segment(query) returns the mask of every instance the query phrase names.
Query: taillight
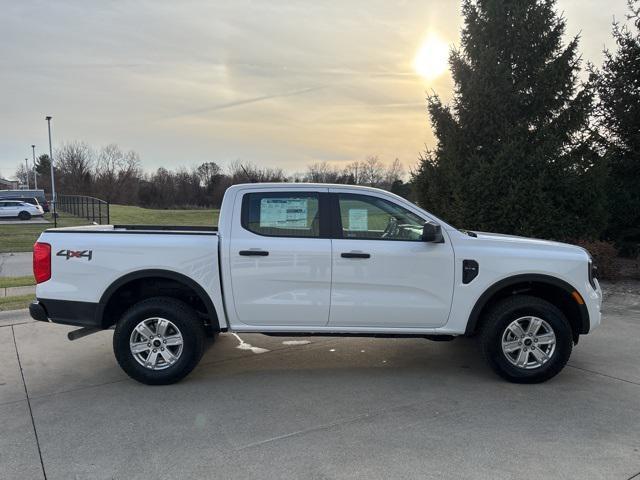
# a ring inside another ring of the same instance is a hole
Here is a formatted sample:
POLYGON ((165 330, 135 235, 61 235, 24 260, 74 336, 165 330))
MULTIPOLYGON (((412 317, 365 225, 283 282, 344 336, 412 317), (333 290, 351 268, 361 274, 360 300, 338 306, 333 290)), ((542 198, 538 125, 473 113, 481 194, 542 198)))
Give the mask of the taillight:
POLYGON ((33 272, 37 284, 47 281, 51 278, 51 245, 47 243, 36 242, 33 248, 33 272))

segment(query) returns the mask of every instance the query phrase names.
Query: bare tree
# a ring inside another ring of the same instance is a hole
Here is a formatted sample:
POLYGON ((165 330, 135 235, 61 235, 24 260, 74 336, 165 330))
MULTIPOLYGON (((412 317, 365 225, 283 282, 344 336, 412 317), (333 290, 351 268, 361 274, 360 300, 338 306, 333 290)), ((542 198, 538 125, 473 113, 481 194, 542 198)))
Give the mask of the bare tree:
POLYGON ((229 169, 232 184, 243 183, 268 182, 281 182, 288 181, 283 169, 266 167, 260 168, 249 162, 243 162, 237 160, 232 162, 229 169))
POLYGON ((308 182, 323 183, 344 183, 344 178, 341 172, 336 168, 332 167, 327 161, 311 164, 313 165, 308 166, 307 171, 303 179, 308 182))
POLYGON ((27 185, 28 182, 31 177, 30 172, 26 169, 25 165, 21 162, 22 163, 19 163, 15 173, 15 176, 20 183, 20 184, 27 185))
POLYGON ((402 181, 405 174, 404 168, 402 164, 397 157, 390 165, 388 165, 384 174, 384 178, 383 182, 385 188, 389 188, 398 180, 402 181))
POLYGON ((362 170, 363 172, 362 162, 358 161, 354 161, 348 164, 347 164, 343 171, 343 175, 346 179, 345 183, 358 185, 362 183, 362 170))
POLYGON ((88 193, 91 187, 92 179, 91 171, 94 159, 94 153, 86 143, 77 141, 63 144, 56 152, 55 158, 60 175, 61 193, 74 194, 84 194, 88 193))
POLYGON ((222 173, 222 169, 219 165, 214 162, 206 162, 197 167, 196 171, 199 178, 202 186, 208 187, 216 182, 216 180, 222 173))
POLYGON ((361 165, 362 170, 361 181, 360 183, 369 185, 370 186, 378 186, 382 181, 384 176, 385 170, 384 166, 377 156, 368 156, 361 165))
POLYGON ((125 153, 115 144, 111 144, 102 148, 99 153, 95 165, 94 175, 95 185, 95 193, 102 198, 118 202, 126 202, 130 200, 140 175, 140 162, 138 154, 132 151, 125 153))

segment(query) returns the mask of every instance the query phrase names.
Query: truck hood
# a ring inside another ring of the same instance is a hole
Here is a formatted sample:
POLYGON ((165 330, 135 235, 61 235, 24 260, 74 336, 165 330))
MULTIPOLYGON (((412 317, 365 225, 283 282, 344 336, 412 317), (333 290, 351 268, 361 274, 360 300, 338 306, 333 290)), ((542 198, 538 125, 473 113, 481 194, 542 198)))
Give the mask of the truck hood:
POLYGON ((508 243, 515 247, 516 246, 539 248, 542 248, 558 250, 575 253, 581 252, 588 255, 588 252, 583 248, 575 245, 554 241, 510 235, 484 232, 473 232, 477 234, 477 240, 502 243, 508 243))

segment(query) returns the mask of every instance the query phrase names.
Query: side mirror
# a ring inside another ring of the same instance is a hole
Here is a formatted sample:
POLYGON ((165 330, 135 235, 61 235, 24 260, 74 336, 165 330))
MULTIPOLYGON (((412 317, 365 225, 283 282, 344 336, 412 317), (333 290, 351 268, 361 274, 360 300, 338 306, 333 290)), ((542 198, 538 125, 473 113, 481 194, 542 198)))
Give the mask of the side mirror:
POLYGON ((444 243, 444 238, 441 230, 441 226, 434 222, 428 221, 423 226, 422 239, 424 242, 439 243, 444 243))

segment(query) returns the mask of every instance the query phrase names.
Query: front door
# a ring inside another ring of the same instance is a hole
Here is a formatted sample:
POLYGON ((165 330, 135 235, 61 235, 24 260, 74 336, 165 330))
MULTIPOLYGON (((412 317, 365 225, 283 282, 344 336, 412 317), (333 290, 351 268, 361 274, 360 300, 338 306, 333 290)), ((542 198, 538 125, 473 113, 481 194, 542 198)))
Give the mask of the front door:
POLYGON ((236 215, 232 227, 229 259, 235 312, 239 321, 247 325, 268 326, 326 326, 329 314, 331 281, 331 240, 324 226, 326 219, 321 216, 322 206, 326 202, 328 189, 304 190, 297 191, 285 188, 280 192, 255 190, 244 193, 241 199, 241 215, 236 215))
POLYGON ((5 201, 0 203, 0 216, 5 217, 17 217, 19 213, 18 203, 14 201, 5 201))
POLYGON ((336 190, 337 201, 333 202, 339 221, 332 249, 333 277, 331 299, 330 326, 342 327, 389 328, 425 328, 443 326, 446 322, 450 311, 454 284, 454 256, 452 246, 445 234, 445 243, 429 243, 421 240, 422 226, 426 219, 400 205, 372 194, 360 194, 340 193, 336 190))

